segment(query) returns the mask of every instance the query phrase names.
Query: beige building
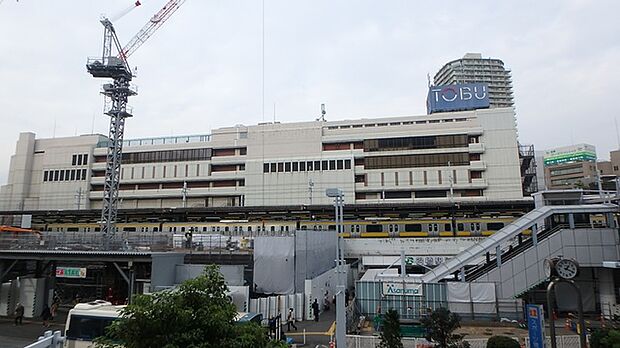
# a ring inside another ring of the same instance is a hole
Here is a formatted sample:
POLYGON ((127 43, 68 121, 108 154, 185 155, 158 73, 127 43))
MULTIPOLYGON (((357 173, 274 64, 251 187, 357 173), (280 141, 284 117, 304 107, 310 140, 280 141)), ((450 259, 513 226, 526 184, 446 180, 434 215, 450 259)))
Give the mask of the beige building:
MULTIPOLYGON (((268 206, 330 204, 332 199, 325 197, 325 189, 336 186, 344 191, 346 204, 380 204, 394 202, 446 202, 523 200, 513 108, 489 109, 431 115, 350 120, 329 122, 269 123, 250 126, 236 126, 217 129, 208 135, 168 137, 128 140, 124 142, 119 208, 203 207, 222 206, 268 206)), ((21 133, 11 162, 9 180, 0 190, 0 210, 97 209, 101 208, 106 156, 105 136, 94 135, 49 139, 36 139, 34 133, 21 133)))

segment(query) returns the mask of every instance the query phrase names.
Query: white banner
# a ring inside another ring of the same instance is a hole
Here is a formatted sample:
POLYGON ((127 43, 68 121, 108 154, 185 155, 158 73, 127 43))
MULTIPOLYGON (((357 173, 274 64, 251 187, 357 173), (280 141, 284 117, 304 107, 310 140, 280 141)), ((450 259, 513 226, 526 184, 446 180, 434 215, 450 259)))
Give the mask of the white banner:
POLYGON ((382 295, 394 295, 417 296, 423 296, 423 284, 416 283, 396 282, 382 282, 382 295))

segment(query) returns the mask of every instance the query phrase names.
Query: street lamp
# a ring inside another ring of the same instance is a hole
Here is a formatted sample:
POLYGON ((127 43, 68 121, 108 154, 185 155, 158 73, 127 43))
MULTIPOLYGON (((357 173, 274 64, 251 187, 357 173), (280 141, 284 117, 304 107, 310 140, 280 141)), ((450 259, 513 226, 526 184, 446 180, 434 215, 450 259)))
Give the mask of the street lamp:
POLYGON ((330 188, 326 190, 326 196, 334 199, 337 240, 336 261, 337 286, 336 291, 336 341, 337 347, 346 347, 346 328, 345 305, 345 293, 344 260, 342 233, 344 232, 343 223, 344 194, 342 190, 337 188, 330 188))

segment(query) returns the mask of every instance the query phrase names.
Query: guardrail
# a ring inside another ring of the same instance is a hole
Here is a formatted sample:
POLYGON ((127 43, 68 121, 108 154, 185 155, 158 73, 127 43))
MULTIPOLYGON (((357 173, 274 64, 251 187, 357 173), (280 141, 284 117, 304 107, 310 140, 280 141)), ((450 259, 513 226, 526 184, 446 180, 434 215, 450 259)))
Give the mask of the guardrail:
POLYGON ((52 331, 45 331, 44 335, 39 337, 37 341, 28 345, 23 348, 62 348, 65 341, 65 338, 61 336, 61 331, 56 331, 52 333, 52 331))

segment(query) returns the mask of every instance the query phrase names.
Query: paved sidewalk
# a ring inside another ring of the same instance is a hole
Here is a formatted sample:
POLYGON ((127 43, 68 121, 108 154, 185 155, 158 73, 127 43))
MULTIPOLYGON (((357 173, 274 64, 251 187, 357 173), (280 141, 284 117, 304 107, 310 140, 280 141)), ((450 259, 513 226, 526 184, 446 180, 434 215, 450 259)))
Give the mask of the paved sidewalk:
POLYGON ((286 325, 284 326, 284 330, 287 337, 293 338, 294 342, 299 345, 304 343, 304 329, 305 331, 305 340, 306 344, 305 346, 314 348, 318 345, 323 345, 328 346, 331 336, 335 336, 335 310, 331 310, 326 312, 322 312, 319 317, 319 323, 312 320, 299 322, 295 322, 298 328, 297 332, 293 328, 290 333, 286 331, 286 325))
POLYGON ((34 319, 23 319, 23 325, 14 326, 14 318, 0 317, 0 348, 22 348, 27 345, 36 341, 38 337, 43 335, 44 331, 49 331, 64 330, 64 318, 50 322, 50 326, 48 327, 43 326, 42 321, 34 319))

